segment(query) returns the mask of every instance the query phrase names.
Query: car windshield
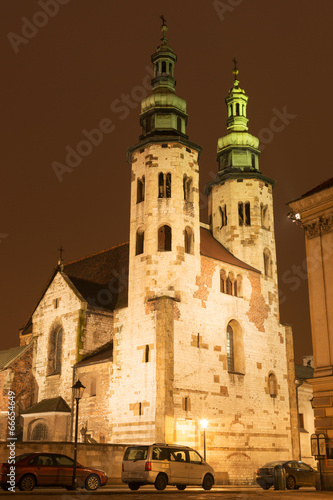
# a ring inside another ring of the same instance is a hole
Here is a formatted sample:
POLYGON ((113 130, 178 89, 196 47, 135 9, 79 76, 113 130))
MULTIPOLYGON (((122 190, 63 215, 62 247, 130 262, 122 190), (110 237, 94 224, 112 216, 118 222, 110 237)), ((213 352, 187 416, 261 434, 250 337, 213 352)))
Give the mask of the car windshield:
POLYGON ((127 449, 124 456, 124 461, 145 460, 146 460, 148 451, 148 446, 138 446, 134 447, 131 447, 127 448, 127 449))

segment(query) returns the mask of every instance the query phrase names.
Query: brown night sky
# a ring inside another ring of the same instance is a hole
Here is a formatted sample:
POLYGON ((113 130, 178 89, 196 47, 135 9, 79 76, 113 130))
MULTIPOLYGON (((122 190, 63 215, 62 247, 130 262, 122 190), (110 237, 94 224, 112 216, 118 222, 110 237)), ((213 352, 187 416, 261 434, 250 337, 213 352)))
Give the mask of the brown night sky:
MULTIPOLYGON (((16 0, 0 4, 1 47, 2 59, 1 98, 2 142, 0 251, 1 259, 0 286, 2 312, 0 350, 18 345, 18 329, 25 323, 58 259, 58 247, 63 244, 65 263, 128 240, 130 171, 126 159, 126 148, 137 142, 140 131, 138 99, 146 94, 143 85, 148 79, 151 54, 155 51, 161 37, 159 16, 163 13, 169 26, 168 39, 178 57, 176 68, 177 94, 187 100, 189 117, 187 130, 190 140, 203 146, 200 165, 202 194, 206 183, 217 173, 216 142, 225 132, 226 111, 224 99, 232 83, 232 58, 236 57, 240 67, 239 79, 249 98, 248 112, 250 133, 268 141, 260 157, 260 168, 264 175, 278 180, 274 191, 276 235, 281 302, 281 321, 294 325, 296 360, 312 352, 306 276, 302 267, 305 256, 303 231, 287 218, 287 203, 333 175, 328 146, 331 142, 332 90, 333 0, 227 0, 223 1, 185 0, 170 1, 62 0, 56 14, 53 0, 16 0), (114 126, 71 173, 65 173, 60 183, 51 165, 55 161, 65 163, 67 145, 73 148, 85 138, 82 130, 96 128, 103 118, 109 118, 114 126), (284 110, 290 116, 278 131, 266 131, 282 122, 273 119, 284 110), (33 19, 41 25, 34 33, 24 25, 33 19), (48 4, 53 15, 35 15, 41 11, 41 4, 48 4), (24 42, 15 36, 29 35, 24 42)), ((206 219, 206 202, 202 197, 202 220, 206 219)))

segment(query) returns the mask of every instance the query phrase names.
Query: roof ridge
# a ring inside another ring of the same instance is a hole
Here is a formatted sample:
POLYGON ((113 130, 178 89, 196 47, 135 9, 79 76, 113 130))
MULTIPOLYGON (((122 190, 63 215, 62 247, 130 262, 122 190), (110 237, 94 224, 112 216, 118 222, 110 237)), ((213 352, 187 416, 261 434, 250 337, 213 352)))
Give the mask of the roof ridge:
POLYGON ((89 255, 85 257, 82 257, 78 259, 72 261, 65 264, 64 263, 64 268, 69 265, 72 264, 76 263, 94 256, 99 255, 105 252, 107 252, 111 250, 113 250, 122 246, 125 245, 129 244, 129 242, 125 242, 114 246, 89 255))

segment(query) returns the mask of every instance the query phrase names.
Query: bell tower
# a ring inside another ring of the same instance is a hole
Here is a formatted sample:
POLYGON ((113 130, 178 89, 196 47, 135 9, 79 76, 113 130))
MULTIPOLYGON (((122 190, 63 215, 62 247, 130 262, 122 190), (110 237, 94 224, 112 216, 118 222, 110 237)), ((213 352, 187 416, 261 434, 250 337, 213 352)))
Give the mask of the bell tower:
POLYGON ((199 179, 198 160, 202 147, 189 141, 186 131, 187 120, 186 101, 175 94, 176 81, 174 76, 177 57, 168 43, 166 35, 168 29, 163 18, 161 43, 151 57, 154 69, 154 76, 152 80, 152 94, 141 101, 140 123, 142 130, 138 143, 127 149, 127 160, 131 167, 130 251, 129 286, 129 304, 137 300, 146 302, 157 297, 165 296, 180 299, 181 291, 194 258, 199 256, 199 179))
POLYGON ((247 104, 248 98, 243 89, 239 86, 237 62, 234 58, 234 66, 233 70, 234 82, 225 100, 227 111, 227 134, 218 139, 217 152, 217 158, 219 169, 216 178, 207 185, 206 190, 209 199, 208 210, 212 234, 222 244, 237 257, 261 271, 265 277, 276 280, 276 258, 274 228, 272 191, 275 181, 263 175, 259 169, 259 140, 248 132, 247 104))

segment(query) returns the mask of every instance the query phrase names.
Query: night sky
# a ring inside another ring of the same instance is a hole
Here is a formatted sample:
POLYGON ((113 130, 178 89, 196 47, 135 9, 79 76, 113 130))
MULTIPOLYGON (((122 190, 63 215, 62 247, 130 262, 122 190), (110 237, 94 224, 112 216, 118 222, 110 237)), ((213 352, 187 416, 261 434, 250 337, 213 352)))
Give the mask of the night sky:
POLYGON ((58 259, 60 244, 65 248, 64 261, 68 262, 127 241, 129 236, 129 202, 130 168, 126 161, 126 148, 139 140, 139 102, 146 94, 151 68, 150 58, 161 38, 159 15, 164 14, 169 28, 168 41, 178 57, 175 72, 177 82, 176 93, 187 101, 189 118, 187 129, 189 139, 203 146, 200 164, 200 181, 202 220, 206 221, 207 204, 203 195, 206 183, 215 177, 217 171, 216 152, 217 139, 226 133, 226 111, 224 99, 233 81, 232 60, 235 56, 239 62, 239 81, 249 97, 248 112, 249 132, 261 139, 260 171, 265 175, 278 181, 274 190, 275 220, 282 322, 293 324, 296 360, 312 352, 306 275, 304 271, 305 248, 303 230, 287 219, 288 208, 286 204, 332 176, 332 162, 329 155, 333 111, 332 88, 333 0, 227 0, 223 1, 185 0, 124 1, 108 0, 17 0, 0 4, 2 70, 1 85, 1 111, 2 131, 0 254, 1 331, 0 350, 18 345, 18 329, 25 324, 58 259), (86 137, 84 132, 102 125, 105 131, 72 169, 57 176, 52 165, 56 162, 65 165, 67 153, 86 137))

